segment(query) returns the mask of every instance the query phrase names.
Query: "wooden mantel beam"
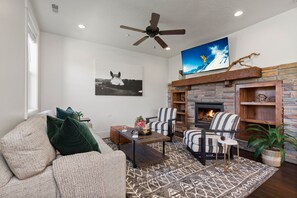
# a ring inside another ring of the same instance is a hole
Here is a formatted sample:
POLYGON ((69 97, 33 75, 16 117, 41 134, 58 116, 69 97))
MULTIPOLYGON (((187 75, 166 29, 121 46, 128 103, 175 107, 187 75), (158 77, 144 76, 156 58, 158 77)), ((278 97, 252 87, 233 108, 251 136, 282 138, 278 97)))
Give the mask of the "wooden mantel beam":
POLYGON ((203 84, 219 82, 230 81, 228 82, 235 80, 251 78, 258 78, 262 76, 262 69, 258 67, 252 67, 250 68, 242 69, 231 71, 221 73, 202 76, 180 80, 174 81, 172 82, 172 86, 177 87, 183 86, 187 86, 203 84))

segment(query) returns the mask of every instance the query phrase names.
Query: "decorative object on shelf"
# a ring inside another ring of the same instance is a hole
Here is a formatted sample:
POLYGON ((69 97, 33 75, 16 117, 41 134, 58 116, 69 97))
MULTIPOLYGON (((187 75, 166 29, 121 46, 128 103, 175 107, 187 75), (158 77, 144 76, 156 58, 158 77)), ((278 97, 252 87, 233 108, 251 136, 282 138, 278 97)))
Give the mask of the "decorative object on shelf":
POLYGON ((103 65, 96 62, 95 75, 95 95, 103 95, 126 96, 142 96, 143 94, 142 80, 143 76, 143 69, 141 66, 137 66, 121 65, 117 66, 103 65))
POLYGON ((266 102, 267 96, 264 94, 258 94, 256 98, 257 102, 266 102))
POLYGON ((275 96, 271 96, 268 98, 268 102, 275 102, 276 100, 275 96))
POLYGON ((231 68, 237 64, 241 65, 240 66, 250 67, 254 67, 256 66, 252 66, 245 64, 242 63, 247 59, 251 59, 253 55, 254 56, 259 56, 260 54, 261 53, 256 53, 254 52, 249 55, 242 57, 237 60, 232 62, 230 66, 229 64, 229 67, 228 67, 226 72, 230 71, 231 68))
POLYGON ((220 138, 223 142, 225 140, 225 136, 220 136, 220 138))
POLYGON ((139 128, 143 129, 144 128, 146 124, 144 119, 141 115, 137 117, 135 123, 135 128, 139 128))
POLYGON ((284 125, 282 124, 274 128, 267 124, 267 128, 261 125, 257 124, 249 124, 246 132, 250 131, 254 131, 255 133, 251 135, 248 141, 248 146, 256 148, 255 155, 254 155, 256 159, 262 153, 262 160, 265 164, 276 167, 280 167, 282 162, 284 162, 285 158, 285 151, 283 147, 285 143, 293 148, 297 150, 297 139, 289 134, 284 132, 284 125))
POLYGON ((178 79, 181 80, 185 79, 184 78, 183 70, 179 70, 179 75, 178 79))
POLYGON ((76 113, 78 117, 79 122, 83 116, 84 116, 82 112, 81 111, 77 111, 76 113))

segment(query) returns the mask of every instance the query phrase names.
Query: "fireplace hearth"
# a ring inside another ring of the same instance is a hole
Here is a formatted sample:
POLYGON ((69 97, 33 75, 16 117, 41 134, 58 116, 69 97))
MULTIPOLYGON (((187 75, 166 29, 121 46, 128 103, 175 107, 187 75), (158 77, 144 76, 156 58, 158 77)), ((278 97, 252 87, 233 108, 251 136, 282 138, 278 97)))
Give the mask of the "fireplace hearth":
POLYGON ((223 103, 205 102, 196 102, 195 105, 195 126, 201 128, 208 129, 212 120, 212 119, 215 114, 215 113, 224 111, 224 107, 223 103))

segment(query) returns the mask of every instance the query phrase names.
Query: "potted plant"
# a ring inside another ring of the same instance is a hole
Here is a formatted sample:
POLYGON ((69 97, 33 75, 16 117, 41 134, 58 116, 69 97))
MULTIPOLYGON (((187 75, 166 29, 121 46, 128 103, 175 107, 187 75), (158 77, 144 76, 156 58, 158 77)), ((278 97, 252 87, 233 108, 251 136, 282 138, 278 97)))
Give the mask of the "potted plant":
POLYGON ((246 131, 252 131, 254 132, 250 137, 248 141, 248 146, 256 148, 254 158, 256 159, 262 153, 262 160, 265 164, 276 167, 280 167, 282 162, 285 160, 285 156, 284 143, 287 143, 287 145, 291 146, 297 150, 297 139, 294 137, 284 132, 284 125, 282 124, 274 128, 269 126, 266 128, 261 125, 257 124, 249 124, 246 131))

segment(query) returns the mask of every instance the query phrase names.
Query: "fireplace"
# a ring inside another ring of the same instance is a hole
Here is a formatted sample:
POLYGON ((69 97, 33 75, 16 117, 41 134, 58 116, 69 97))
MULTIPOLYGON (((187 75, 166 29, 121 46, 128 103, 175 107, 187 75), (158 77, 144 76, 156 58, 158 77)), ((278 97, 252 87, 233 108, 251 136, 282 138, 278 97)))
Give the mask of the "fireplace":
POLYGON ((213 117, 215 114, 215 113, 224 111, 224 108, 223 103, 214 103, 196 102, 195 105, 195 125, 196 127, 208 129, 213 117))

